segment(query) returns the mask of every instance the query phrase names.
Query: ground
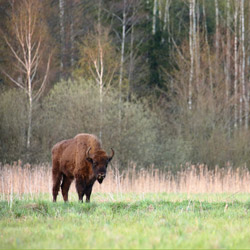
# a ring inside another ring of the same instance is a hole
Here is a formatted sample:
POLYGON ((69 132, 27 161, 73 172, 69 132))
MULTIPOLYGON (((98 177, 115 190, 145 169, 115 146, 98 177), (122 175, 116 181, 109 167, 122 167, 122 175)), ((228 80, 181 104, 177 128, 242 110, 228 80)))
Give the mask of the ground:
POLYGON ((76 195, 70 194, 71 201, 65 204, 61 199, 56 203, 51 202, 52 197, 48 194, 33 196, 12 197, 8 200, 1 196, 0 207, 0 248, 26 248, 38 249, 49 248, 74 248, 95 248, 102 249, 123 248, 127 249, 144 248, 172 248, 201 248, 212 249, 225 248, 230 249, 249 248, 250 244, 250 194, 244 194, 172 194, 163 193, 147 194, 112 194, 94 193, 90 204, 78 203, 76 195))

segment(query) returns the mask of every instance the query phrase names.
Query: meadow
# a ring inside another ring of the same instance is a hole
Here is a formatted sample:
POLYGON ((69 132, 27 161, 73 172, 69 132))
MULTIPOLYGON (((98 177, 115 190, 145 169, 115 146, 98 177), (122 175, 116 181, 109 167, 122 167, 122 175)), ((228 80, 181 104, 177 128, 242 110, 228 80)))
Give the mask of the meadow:
POLYGON ((17 163, 11 166, 7 165, 1 165, 0 209, 0 249, 34 249, 63 248, 106 249, 123 248, 128 249, 153 248, 176 249, 185 248, 214 249, 225 248, 229 249, 250 248, 250 229, 249 225, 250 217, 250 190, 249 174, 247 169, 227 169, 211 171, 205 166, 186 166, 174 175, 166 171, 162 172, 156 169, 136 171, 131 165, 130 173, 120 171, 113 166, 109 171, 107 179, 102 185, 96 184, 91 199, 91 204, 79 203, 73 185, 70 192, 68 203, 64 203, 60 195, 57 203, 53 203, 50 191, 51 179, 49 165, 30 166, 17 163))

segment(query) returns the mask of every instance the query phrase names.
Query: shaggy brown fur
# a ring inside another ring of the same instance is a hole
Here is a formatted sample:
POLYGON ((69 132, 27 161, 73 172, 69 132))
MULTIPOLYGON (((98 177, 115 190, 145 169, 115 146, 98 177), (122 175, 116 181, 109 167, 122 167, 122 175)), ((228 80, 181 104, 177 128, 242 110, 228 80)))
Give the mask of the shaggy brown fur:
POLYGON ((93 185, 97 179, 101 184, 106 175, 106 169, 108 164, 111 160, 114 154, 113 148, 112 151, 112 155, 108 157, 104 150, 102 150, 100 142, 96 136, 91 134, 78 134, 72 139, 64 140, 54 145, 52 149, 52 167, 53 189, 52 191, 53 195, 53 200, 55 203, 60 187, 60 183, 64 202, 68 201, 68 192, 71 184, 74 178, 76 179, 76 187, 80 201, 82 201, 85 193, 87 202, 89 203, 93 185))

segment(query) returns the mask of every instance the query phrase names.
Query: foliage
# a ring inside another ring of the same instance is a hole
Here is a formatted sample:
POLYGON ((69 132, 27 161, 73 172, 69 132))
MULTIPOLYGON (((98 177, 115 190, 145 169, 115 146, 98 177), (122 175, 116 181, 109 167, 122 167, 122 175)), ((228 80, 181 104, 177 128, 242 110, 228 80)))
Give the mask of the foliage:
POLYGON ((23 158, 25 154, 25 150, 24 150, 26 143, 26 139, 25 141, 27 130, 27 98, 24 92, 20 90, 15 89, 11 89, 6 91, 1 94, 0 101, 0 142, 1 140, 0 147, 0 158, 4 161, 13 161, 19 158, 23 158))
POLYGON ((105 149, 108 151, 111 147, 115 149, 117 158, 121 163, 125 164, 132 159, 143 164, 148 164, 153 163, 155 159, 154 155, 156 142, 156 138, 154 126, 155 117, 151 111, 147 108, 146 104, 143 104, 135 99, 131 102, 124 101, 121 108, 122 112, 121 124, 119 124, 118 114, 119 112, 119 103, 118 94, 115 90, 111 90, 105 94, 103 102, 103 113, 102 122, 99 106, 99 92, 98 88, 94 82, 81 79, 71 81, 61 82, 56 85, 49 95, 44 101, 43 108, 44 112, 41 118, 40 126, 36 130, 35 134, 40 134, 44 141, 44 150, 40 153, 45 153, 49 155, 49 150, 53 144, 60 140, 73 137, 79 133, 93 133, 97 135, 102 131, 103 136, 102 141, 105 149))
MULTIPOLYGON (((34 69, 32 75, 37 70, 36 80, 40 81, 45 75, 48 56, 51 51, 51 44, 54 45, 49 81, 45 93, 32 112, 32 144, 29 161, 49 161, 51 146, 59 140, 69 138, 80 132, 90 132, 102 137, 104 147, 108 150, 111 146, 115 148, 117 159, 125 166, 127 162, 133 160, 145 167, 153 163, 162 168, 166 165, 177 166, 186 162, 207 164, 213 169, 218 163, 222 168, 229 161, 235 166, 250 165, 249 148, 250 135, 249 128, 249 15, 250 1, 180 0, 140 0, 94 1, 63 0, 61 6, 55 1, 22 0, 13 2, 6 0, 2 0, 0 5, 0 28, 2 36, 0 36, 0 83, 4 87, 1 95, 0 154, 1 160, 9 162, 25 156, 25 148, 23 142, 27 132, 27 102, 15 91, 11 94, 5 86, 10 82, 4 71, 18 83, 21 79, 22 71, 18 62, 14 64, 13 55, 6 41, 10 42, 19 56, 26 51, 14 38, 18 33, 15 27, 24 27, 21 22, 26 19, 27 12, 21 8, 26 1, 39 6, 39 16, 42 27, 34 32, 35 38, 41 37, 43 51, 38 59, 39 63, 34 69), (102 114, 100 105, 102 95, 104 97, 102 114), (16 26, 10 24, 15 18, 16 26), (192 109, 188 104, 192 100, 192 109), (194 11, 190 8, 194 3, 194 11), (120 96, 123 100, 119 103, 120 96), (118 113, 122 114, 121 120, 118 113)), ((40 87, 35 85, 33 91, 40 87)))

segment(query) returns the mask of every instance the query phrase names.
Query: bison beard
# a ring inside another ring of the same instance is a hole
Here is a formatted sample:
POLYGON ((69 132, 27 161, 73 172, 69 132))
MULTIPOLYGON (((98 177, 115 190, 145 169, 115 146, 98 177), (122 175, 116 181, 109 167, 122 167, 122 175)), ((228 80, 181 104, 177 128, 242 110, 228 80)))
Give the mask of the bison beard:
POLYGON ((52 149, 52 167, 53 189, 52 191, 53 195, 53 201, 56 202, 61 183, 61 188, 64 201, 68 201, 68 192, 71 184, 74 179, 76 180, 76 189, 79 197, 79 201, 83 202, 83 196, 86 195, 86 202, 89 202, 93 186, 96 180, 101 184, 106 176, 106 171, 108 163, 112 160, 114 153, 113 148, 111 156, 108 156, 105 151, 101 147, 101 143, 95 135, 87 134, 78 134, 73 139, 65 140, 57 143, 52 149))

